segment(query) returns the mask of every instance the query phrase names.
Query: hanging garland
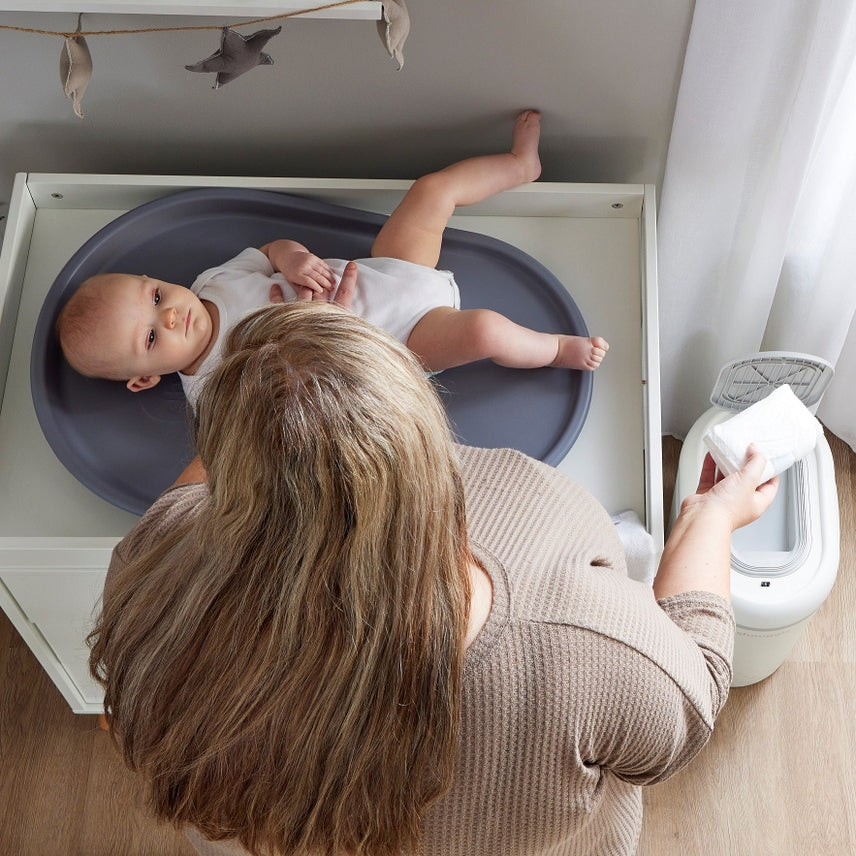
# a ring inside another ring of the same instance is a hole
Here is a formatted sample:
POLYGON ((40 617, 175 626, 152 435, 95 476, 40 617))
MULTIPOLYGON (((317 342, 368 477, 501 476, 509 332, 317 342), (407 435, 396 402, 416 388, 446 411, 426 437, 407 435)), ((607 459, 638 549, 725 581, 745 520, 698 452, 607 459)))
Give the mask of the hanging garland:
MULTIPOLYGON (((81 102, 93 72, 93 64, 86 37, 112 35, 221 29, 220 47, 206 59, 184 67, 190 72, 215 73, 214 90, 259 65, 270 65, 275 62, 263 49, 269 40, 281 32, 282 26, 272 29, 261 30, 246 36, 236 32, 234 28, 278 20, 354 4, 363 0, 340 0, 332 3, 270 16, 257 18, 226 25, 196 25, 84 31, 82 27, 82 13, 78 15, 77 28, 74 32, 67 32, 7 25, 0 25, 0 30, 7 30, 60 37, 64 39, 60 62, 60 76, 65 96, 71 100, 75 114, 83 118, 81 102)), ((410 30, 409 16, 404 0, 380 0, 382 7, 382 17, 377 23, 378 32, 388 53, 395 61, 399 71, 403 66, 403 47, 410 30)))

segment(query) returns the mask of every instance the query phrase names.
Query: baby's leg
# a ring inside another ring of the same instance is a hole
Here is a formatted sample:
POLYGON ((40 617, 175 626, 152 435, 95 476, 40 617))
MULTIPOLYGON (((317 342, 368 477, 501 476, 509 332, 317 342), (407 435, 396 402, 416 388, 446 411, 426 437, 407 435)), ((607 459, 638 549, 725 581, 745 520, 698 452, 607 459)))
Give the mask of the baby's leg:
POLYGON ((610 345, 601 337, 586 337, 538 332, 517 324, 499 313, 484 309, 459 310, 449 307, 438 307, 428 312, 416 325, 408 338, 407 345, 421 360, 428 371, 439 371, 483 359, 489 359, 500 365, 518 368, 533 368, 549 366, 587 370, 594 370, 599 366, 610 345))
POLYGON ((391 257, 435 267, 439 257, 443 232, 456 207, 470 205, 503 191, 534 180, 540 175, 541 168, 538 150, 540 131, 540 112, 528 110, 518 116, 514 126, 511 152, 475 157, 458 162, 437 172, 423 176, 414 183, 379 232, 372 249, 372 257, 391 257))

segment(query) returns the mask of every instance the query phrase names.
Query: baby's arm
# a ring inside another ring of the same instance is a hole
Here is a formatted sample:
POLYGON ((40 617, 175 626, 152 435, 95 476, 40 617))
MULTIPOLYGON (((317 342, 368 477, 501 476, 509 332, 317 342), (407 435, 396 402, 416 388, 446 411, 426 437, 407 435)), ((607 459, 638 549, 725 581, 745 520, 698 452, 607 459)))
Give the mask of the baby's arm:
POLYGON ((295 241, 280 238, 259 248, 267 256, 275 270, 283 274, 286 280, 295 288, 307 288, 316 293, 333 291, 335 285, 335 276, 329 266, 321 259, 310 252, 307 248, 295 241))

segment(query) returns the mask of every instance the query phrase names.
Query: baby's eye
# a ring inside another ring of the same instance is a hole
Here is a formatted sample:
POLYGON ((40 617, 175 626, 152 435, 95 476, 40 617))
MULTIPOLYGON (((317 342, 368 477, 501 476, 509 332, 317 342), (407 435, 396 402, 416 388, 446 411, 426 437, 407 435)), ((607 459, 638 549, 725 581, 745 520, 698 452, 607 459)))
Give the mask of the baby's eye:
POLYGON ((160 289, 156 289, 154 293, 153 301, 155 306, 157 306, 161 299, 160 289))
POLYGON ((154 345, 155 341, 155 333, 154 329, 150 329, 148 333, 146 341, 147 345, 147 349, 149 349, 154 345))

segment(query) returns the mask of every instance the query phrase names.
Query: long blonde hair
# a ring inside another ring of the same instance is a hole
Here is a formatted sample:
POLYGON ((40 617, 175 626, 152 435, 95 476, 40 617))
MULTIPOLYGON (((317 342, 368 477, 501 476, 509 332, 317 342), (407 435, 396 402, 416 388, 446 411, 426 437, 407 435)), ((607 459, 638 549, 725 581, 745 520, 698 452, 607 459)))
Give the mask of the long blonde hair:
POLYGON ((178 825, 191 823, 210 839, 235 837, 254 854, 394 854, 416 849, 423 810, 450 785, 458 732, 464 641, 469 600, 468 553, 462 486, 442 405, 411 354, 391 337, 357 317, 328 304, 306 303, 266 307, 239 324, 226 339, 223 361, 207 382, 197 404, 195 440, 208 474, 208 495, 195 518, 130 562, 110 582, 92 638, 91 670, 105 688, 105 707, 126 762, 146 778, 155 814, 178 825))

